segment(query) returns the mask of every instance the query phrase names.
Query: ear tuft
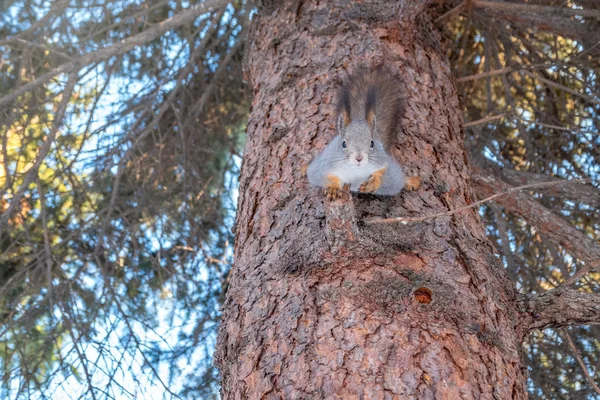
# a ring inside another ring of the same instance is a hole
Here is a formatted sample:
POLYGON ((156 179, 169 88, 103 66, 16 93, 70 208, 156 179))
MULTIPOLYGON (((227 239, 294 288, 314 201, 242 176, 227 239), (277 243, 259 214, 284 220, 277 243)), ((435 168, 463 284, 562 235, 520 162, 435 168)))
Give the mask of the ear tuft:
POLYGON ((337 128, 339 133, 342 134, 347 126, 349 125, 351 121, 349 113, 347 113, 344 111, 342 111, 339 116, 337 122, 337 128))
POLYGON ((346 84, 341 89, 339 94, 338 105, 338 111, 339 115, 338 122, 338 129, 341 133, 351 122, 351 99, 350 86, 346 84))
POLYGON ((365 119, 370 128, 374 130, 375 124, 375 112, 376 108, 377 92, 375 86, 372 85, 368 88, 367 92, 365 106, 365 119))

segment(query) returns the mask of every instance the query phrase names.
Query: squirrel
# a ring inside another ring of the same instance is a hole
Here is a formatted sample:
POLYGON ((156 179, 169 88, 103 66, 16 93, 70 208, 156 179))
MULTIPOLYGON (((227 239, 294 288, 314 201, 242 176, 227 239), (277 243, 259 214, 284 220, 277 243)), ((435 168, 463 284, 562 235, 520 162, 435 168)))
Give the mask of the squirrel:
POLYGON ((408 178, 408 183, 400 164, 389 154, 395 142, 400 114, 402 110, 402 100, 396 78, 383 65, 370 72, 361 70, 348 78, 339 93, 336 118, 336 129, 338 134, 310 164, 305 172, 310 184, 325 188, 325 194, 329 200, 335 200, 341 197, 343 192, 352 191, 380 195, 393 196, 400 192, 405 184, 418 187, 414 178, 408 178))

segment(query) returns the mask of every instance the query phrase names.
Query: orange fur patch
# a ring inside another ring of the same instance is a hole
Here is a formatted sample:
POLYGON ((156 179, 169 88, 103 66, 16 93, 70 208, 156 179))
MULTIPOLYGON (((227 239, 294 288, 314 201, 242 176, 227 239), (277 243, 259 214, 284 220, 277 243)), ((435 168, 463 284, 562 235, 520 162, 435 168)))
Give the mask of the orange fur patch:
POLYGON ((341 189, 341 182, 339 177, 335 175, 327 175, 326 179, 327 181, 325 187, 325 194, 328 200, 332 201, 337 199, 341 197, 343 193, 341 189))
POLYGON ((408 177, 406 178, 405 187, 403 187, 407 190, 412 191, 419 189, 421 185, 421 179, 417 176, 411 176, 413 177, 408 177))
POLYGON ((383 168, 376 171, 369 177, 369 179, 360 186, 359 191, 365 193, 372 193, 376 191, 380 187, 383 180, 383 176, 387 168, 383 168))

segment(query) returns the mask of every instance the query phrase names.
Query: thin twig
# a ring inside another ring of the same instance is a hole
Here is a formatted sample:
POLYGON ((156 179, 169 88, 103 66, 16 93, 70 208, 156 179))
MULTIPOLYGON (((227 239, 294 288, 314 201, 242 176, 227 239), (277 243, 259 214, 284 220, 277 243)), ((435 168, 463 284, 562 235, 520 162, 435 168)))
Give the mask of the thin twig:
POLYGON ((482 124, 505 117, 505 112, 501 114, 488 116, 481 119, 465 123, 464 126, 465 128, 482 124))
POLYGON ((539 80, 547 85, 566 92, 595 104, 600 104, 600 100, 578 92, 578 91, 572 89, 553 81, 534 74, 529 71, 523 70, 519 72, 521 72, 525 75, 529 76, 533 79, 539 80))
POLYGON ((465 82, 493 76, 505 74, 514 71, 514 68, 506 67, 507 68, 503 68, 490 71, 461 77, 456 79, 456 83, 461 83, 465 82))
POLYGON ((46 267, 47 283, 48 284, 47 295, 49 302, 50 316, 53 317, 53 303, 52 294, 53 290, 52 281, 52 268, 53 262, 49 236, 45 197, 39 175, 36 174, 36 182, 40 200, 40 208, 43 230, 44 246, 46 267))
POLYGON ((60 0, 54 2, 51 7, 47 14, 38 20, 27 29, 21 32, 14 36, 6 38, 7 39, 0 40, 0 45, 3 45, 11 41, 17 40, 23 37, 25 37, 33 33, 38 29, 50 26, 49 21, 53 16, 58 14, 62 12, 69 4, 69 0, 60 0))
POLYGON ((54 141, 62 122, 66 110, 69 103, 72 92, 78 80, 77 74, 73 73, 69 77, 64 90, 53 121, 52 126, 46 140, 40 148, 37 155, 35 162, 31 168, 26 172, 22 183, 19 189, 12 198, 9 206, 5 212, 0 216, 0 230, 1 230, 20 204, 22 198, 29 186, 34 180, 38 173, 38 171, 49 151, 54 141))
POLYGON ((537 188, 554 186, 563 184, 588 183, 588 181, 584 179, 576 179, 572 180, 546 182, 542 182, 524 185, 507 189, 486 198, 465 206, 455 209, 420 217, 397 217, 381 219, 372 219, 364 221, 367 224, 394 223, 400 223, 405 224, 425 221, 431 219, 448 216, 477 207, 498 197, 518 191, 530 188, 537 188))
POLYGON ((63 73, 76 72, 85 66, 96 62, 103 61, 111 57, 125 53, 137 47, 145 44, 163 35, 164 33, 176 28, 192 23, 197 17, 208 12, 211 12, 226 5, 228 1, 222 0, 211 0, 191 7, 177 14, 170 18, 155 24, 141 33, 127 38, 114 45, 86 54, 68 63, 63 64, 20 87, 4 97, 0 98, 0 107, 5 106, 13 102, 21 95, 47 82, 54 77, 63 73))
POLYGON ((463 0, 460 4, 450 10, 439 17, 433 23, 438 24, 447 19, 461 13, 462 11, 470 2, 469 0, 463 0))
POLYGON ((573 275, 569 276, 569 277, 565 282, 566 285, 571 285, 577 282, 580 278, 584 276, 591 271, 600 268, 600 261, 595 261, 597 262, 586 262, 586 264, 582 267, 577 270, 573 275))
POLYGON ((565 328, 563 332, 566 338, 567 342, 583 372, 590 386, 600 395, 600 388, 594 381, 587 367, 583 361, 581 355, 579 351, 576 347, 570 335, 565 328))
POLYGON ((579 16, 600 19, 600 11, 588 9, 578 8, 562 7, 548 6, 529 4, 521 4, 513 2, 508 2, 486 1, 478 0, 473 2, 473 6, 477 8, 482 8, 515 14, 528 13, 536 13, 546 15, 575 16, 579 16))

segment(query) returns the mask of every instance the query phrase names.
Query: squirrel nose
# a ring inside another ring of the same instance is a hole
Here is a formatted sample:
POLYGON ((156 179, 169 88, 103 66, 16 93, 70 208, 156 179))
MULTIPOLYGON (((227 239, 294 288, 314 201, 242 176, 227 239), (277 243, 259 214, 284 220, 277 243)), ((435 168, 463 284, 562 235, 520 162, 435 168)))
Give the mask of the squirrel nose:
POLYGON ((359 162, 363 160, 363 156, 362 155, 358 155, 354 158, 357 159, 355 160, 359 162))

